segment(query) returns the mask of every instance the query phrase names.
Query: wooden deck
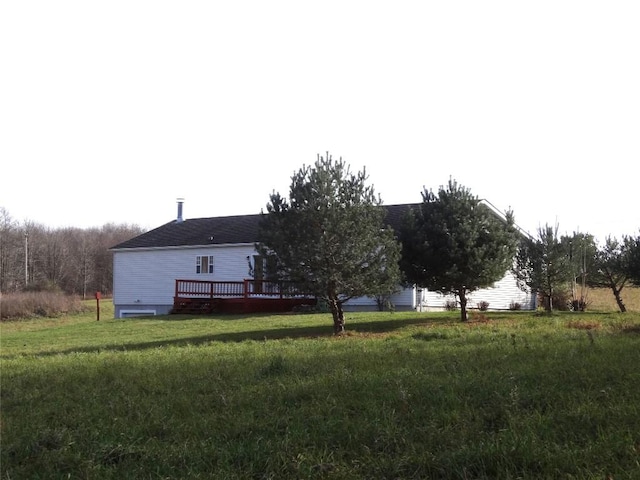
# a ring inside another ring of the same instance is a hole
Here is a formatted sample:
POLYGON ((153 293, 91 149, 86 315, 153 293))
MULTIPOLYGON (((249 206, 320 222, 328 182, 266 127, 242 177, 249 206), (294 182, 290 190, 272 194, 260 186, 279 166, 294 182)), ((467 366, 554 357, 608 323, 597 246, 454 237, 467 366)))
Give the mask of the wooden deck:
POLYGON ((225 281, 186 280, 178 279, 175 284, 175 292, 172 313, 177 314, 245 313, 274 312, 283 312, 292 311, 297 307, 312 306, 318 303, 313 295, 301 292, 292 282, 276 282, 261 280, 225 281))

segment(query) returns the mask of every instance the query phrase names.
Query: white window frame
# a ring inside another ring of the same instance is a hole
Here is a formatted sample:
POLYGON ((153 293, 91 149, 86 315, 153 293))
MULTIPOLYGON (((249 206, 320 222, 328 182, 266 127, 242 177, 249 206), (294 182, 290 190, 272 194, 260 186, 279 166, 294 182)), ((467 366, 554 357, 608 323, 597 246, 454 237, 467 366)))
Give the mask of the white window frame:
POLYGON ((196 274, 214 274, 214 266, 215 264, 213 255, 197 255, 196 258, 196 274), (203 263, 205 264, 205 268, 203 270, 203 263), (203 259, 207 260, 203 262, 203 259))

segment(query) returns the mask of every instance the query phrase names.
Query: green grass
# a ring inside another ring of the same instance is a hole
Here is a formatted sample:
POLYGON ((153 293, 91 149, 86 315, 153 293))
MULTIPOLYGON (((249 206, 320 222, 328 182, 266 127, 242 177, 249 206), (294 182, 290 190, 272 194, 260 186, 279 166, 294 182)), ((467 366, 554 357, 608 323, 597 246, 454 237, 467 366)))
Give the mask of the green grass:
POLYGON ((1 478, 159 479, 163 478, 276 479, 288 478, 369 479, 437 478, 441 479, 640 478, 640 314, 601 313, 542 315, 523 312, 485 313, 462 325, 456 313, 347 313, 347 336, 333 337, 330 315, 223 316, 206 318, 175 316, 112 320, 105 304, 99 322, 90 314, 51 320, 11 322, 0 325, 2 408, 1 478))

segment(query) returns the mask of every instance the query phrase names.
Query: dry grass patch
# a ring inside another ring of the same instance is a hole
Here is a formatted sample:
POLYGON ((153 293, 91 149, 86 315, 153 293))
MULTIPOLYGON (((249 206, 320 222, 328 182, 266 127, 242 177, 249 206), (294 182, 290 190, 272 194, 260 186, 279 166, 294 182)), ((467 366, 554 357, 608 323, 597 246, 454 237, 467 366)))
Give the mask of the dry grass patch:
POLYGON ((81 313, 87 311, 86 303, 81 300, 78 296, 72 296, 57 292, 27 292, 3 294, 0 303, 0 320, 5 320, 26 319, 31 318, 46 317, 50 318, 81 313))
POLYGON ((597 321, 591 320, 572 320, 567 323, 567 327, 570 328, 582 330, 592 330, 601 328, 601 323, 597 321))
POLYGON ((472 324, 473 323, 477 323, 484 324, 489 323, 492 321, 486 314, 479 312, 474 312, 471 317, 471 318, 468 323, 472 324))
MULTIPOLYGON (((587 295, 588 311, 619 311, 614 297, 610 289, 599 288, 597 289, 589 289, 587 295)), ((626 308, 630 312, 640 312, 640 287, 632 286, 625 286, 622 291, 621 296, 626 308)))

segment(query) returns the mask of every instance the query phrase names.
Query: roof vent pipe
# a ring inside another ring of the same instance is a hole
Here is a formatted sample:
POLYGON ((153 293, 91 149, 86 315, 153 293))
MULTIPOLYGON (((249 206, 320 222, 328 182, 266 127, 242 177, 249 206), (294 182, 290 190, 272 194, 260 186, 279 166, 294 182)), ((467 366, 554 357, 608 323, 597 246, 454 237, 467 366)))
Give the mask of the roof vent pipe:
POLYGON ((177 201, 178 204, 177 217, 176 221, 180 223, 181 222, 183 222, 183 207, 184 199, 182 198, 178 198, 177 201))

